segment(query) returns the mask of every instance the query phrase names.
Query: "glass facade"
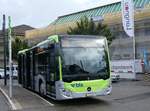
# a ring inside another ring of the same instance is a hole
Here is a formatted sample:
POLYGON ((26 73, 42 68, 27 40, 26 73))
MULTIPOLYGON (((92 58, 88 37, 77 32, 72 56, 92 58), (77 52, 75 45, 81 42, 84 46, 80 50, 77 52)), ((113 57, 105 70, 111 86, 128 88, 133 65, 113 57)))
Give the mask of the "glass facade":
MULTIPOLYGON (((114 25, 116 24, 110 26, 110 28, 114 30, 111 31, 114 31, 116 37, 116 41, 115 39, 113 45, 112 43, 110 50, 111 48, 111 59, 116 59, 114 60, 123 59, 132 59, 133 57, 133 45, 132 38, 129 38, 124 31, 120 31, 124 29, 122 29, 122 24, 120 24, 114 25)), ((135 32, 136 48, 136 58, 139 59, 143 59, 143 51, 146 50, 147 50, 147 53, 150 53, 150 43, 149 45, 150 39, 150 19, 146 19, 144 20, 136 21, 135 24, 135 32)))

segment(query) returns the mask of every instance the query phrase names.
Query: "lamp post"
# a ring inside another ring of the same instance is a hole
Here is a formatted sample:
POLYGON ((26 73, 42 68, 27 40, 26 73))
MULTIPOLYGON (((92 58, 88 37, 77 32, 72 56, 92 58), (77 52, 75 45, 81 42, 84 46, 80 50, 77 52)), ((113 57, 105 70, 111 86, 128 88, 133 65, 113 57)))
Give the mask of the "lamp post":
POLYGON ((6 41, 7 43, 6 38, 6 34, 5 30, 6 22, 5 15, 3 15, 3 27, 2 28, 3 34, 4 48, 4 83, 5 87, 7 84, 6 71, 6 41))
POLYGON ((12 50, 11 41, 12 43, 11 38, 11 17, 10 16, 8 17, 9 23, 8 22, 9 30, 9 34, 8 32, 9 40, 9 95, 11 99, 12 97, 12 50))

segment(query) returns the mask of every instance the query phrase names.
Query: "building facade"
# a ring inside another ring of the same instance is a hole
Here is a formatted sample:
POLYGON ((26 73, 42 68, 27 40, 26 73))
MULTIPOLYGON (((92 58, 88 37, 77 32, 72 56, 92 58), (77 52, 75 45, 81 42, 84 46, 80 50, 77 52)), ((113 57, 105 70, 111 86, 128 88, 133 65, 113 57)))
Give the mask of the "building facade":
MULTIPOLYGON (((15 38, 13 37, 18 37, 22 39, 26 38, 25 37, 25 32, 26 30, 30 30, 35 29, 31 27, 26 25, 20 25, 18 26, 12 27, 12 37, 15 38)), ((4 66, 4 39, 3 34, 1 29, 0 32, 0 68, 3 68, 4 66)), ((7 33, 5 35, 7 36, 5 36, 8 41, 8 30, 4 31, 7 33)), ((7 45, 8 47, 8 42, 6 43, 7 45)), ((8 57, 8 55, 6 56, 8 57)), ((8 60, 8 58, 6 59, 8 60)))
MULTIPOLYGON (((68 31, 69 27, 74 27, 76 26, 76 22, 80 20, 81 18, 85 16, 89 18, 98 17, 102 18, 100 19, 102 20, 98 22, 101 22, 108 25, 113 33, 115 34, 116 38, 112 43, 110 47, 110 49, 111 59, 115 60, 124 59, 132 59, 133 57, 133 43, 132 38, 129 38, 123 30, 122 24, 121 9, 121 2, 118 2, 114 3, 98 7, 78 12, 58 17, 55 21, 46 27, 44 28, 26 31, 26 38, 30 40, 35 40, 39 41, 46 37, 47 36, 55 34, 64 34, 68 31)), ((136 58, 139 59, 144 59, 143 53, 146 52, 147 58, 149 61, 150 59, 150 0, 134 0, 135 18, 135 29, 136 49, 136 58)))

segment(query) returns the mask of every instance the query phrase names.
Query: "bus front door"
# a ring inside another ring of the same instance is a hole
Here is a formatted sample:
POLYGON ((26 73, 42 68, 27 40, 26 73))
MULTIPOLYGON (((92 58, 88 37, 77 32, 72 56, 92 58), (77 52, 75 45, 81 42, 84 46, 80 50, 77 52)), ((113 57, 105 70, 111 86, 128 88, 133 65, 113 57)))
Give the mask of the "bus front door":
POLYGON ((47 80, 46 82, 47 84, 46 83, 47 88, 46 86, 47 91, 47 95, 48 95, 54 98, 56 97, 55 84, 55 72, 56 74, 55 67, 55 60, 54 51, 52 51, 54 50, 50 51, 50 55, 48 59, 49 63, 48 64, 47 77, 46 76, 47 80))

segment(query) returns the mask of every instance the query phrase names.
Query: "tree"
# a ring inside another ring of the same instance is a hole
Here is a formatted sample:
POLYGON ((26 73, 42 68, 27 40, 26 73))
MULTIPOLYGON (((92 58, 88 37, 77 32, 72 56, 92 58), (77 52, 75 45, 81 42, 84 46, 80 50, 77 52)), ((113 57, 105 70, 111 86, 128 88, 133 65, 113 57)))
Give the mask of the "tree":
POLYGON ((15 38, 12 42, 12 56, 14 60, 17 60, 17 55, 18 51, 29 48, 27 41, 23 40, 22 41, 19 37, 15 37, 15 38))
POLYGON ((78 35, 76 34, 83 35, 94 35, 105 36, 107 38, 108 42, 109 46, 110 45, 112 41, 115 37, 114 36, 108 27, 108 26, 101 23, 96 24, 92 19, 90 20, 86 17, 82 18, 81 19, 79 22, 76 22, 76 26, 75 28, 71 28, 71 26, 67 32, 68 34, 73 35, 78 35))

